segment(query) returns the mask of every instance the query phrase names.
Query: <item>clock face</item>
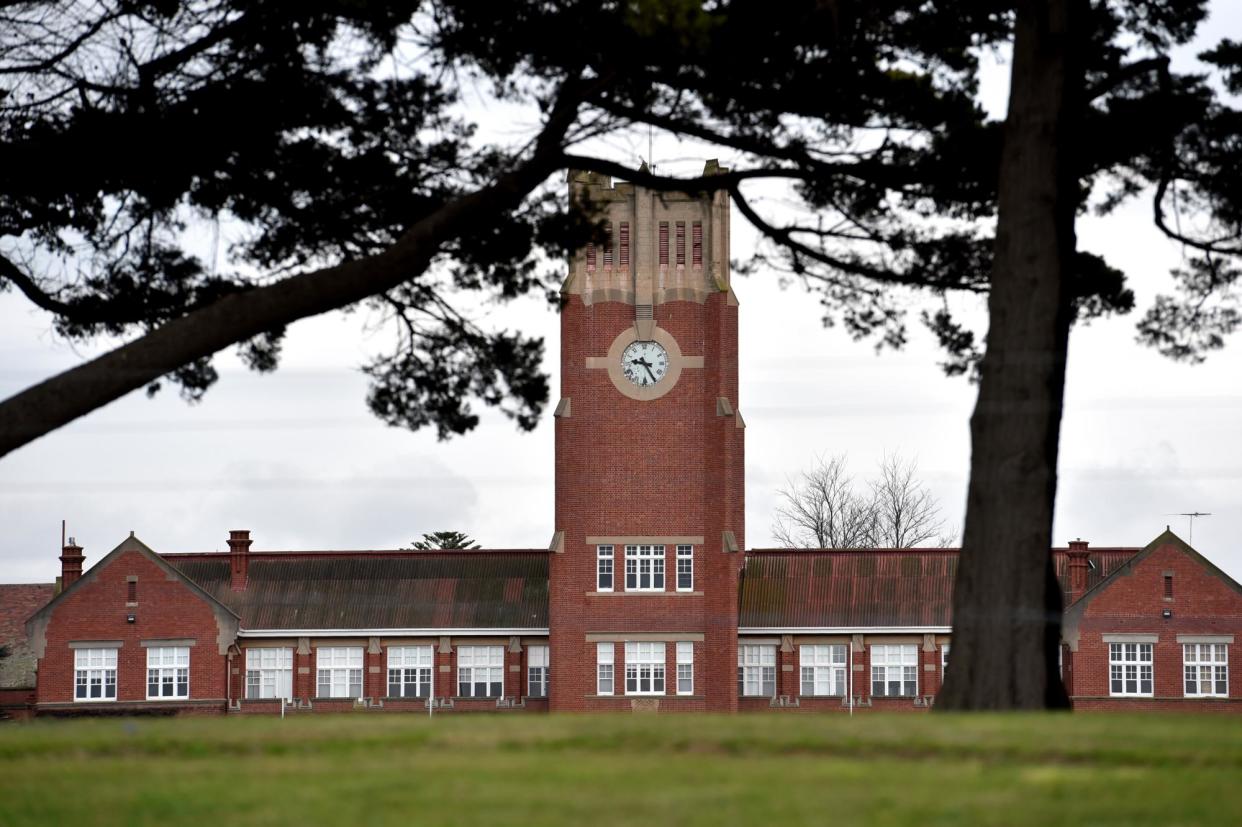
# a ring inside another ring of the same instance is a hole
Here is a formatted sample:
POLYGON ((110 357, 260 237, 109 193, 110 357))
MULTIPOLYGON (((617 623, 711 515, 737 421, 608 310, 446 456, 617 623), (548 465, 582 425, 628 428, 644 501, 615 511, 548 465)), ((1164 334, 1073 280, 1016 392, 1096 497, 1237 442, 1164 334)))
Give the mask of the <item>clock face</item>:
POLYGON ((624 374, 635 386, 646 387, 656 384, 666 375, 669 364, 668 355, 664 347, 654 341, 636 341, 627 346, 621 355, 621 366, 624 374))

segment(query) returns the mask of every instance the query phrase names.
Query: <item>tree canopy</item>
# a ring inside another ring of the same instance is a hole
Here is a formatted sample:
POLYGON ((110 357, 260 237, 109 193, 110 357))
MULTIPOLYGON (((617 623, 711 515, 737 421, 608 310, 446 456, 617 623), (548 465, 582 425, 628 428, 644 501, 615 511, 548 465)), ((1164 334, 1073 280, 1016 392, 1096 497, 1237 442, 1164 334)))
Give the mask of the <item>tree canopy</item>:
POLYGON ((422 534, 422 539, 413 543, 414 550, 466 549, 479 549, 480 545, 475 543, 473 539, 464 533, 456 531, 438 531, 422 534))

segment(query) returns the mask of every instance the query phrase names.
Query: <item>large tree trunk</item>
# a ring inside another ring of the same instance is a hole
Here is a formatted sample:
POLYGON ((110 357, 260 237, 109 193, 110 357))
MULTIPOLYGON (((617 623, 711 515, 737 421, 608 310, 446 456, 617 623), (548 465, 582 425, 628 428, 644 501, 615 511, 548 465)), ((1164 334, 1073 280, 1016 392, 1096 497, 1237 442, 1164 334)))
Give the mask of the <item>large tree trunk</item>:
POLYGON ((1083 85, 1077 31, 1083 23, 1083 0, 1029 0, 1018 4, 1009 106, 999 180, 999 212, 989 303, 990 324, 976 408, 971 420, 972 458, 964 536, 955 587, 951 665, 936 708, 954 710, 1051 708, 1068 703, 1056 666, 1062 606, 1050 553, 1059 436, 1072 297, 1071 273, 1075 247, 1074 216, 1078 197, 1073 148, 1083 85))

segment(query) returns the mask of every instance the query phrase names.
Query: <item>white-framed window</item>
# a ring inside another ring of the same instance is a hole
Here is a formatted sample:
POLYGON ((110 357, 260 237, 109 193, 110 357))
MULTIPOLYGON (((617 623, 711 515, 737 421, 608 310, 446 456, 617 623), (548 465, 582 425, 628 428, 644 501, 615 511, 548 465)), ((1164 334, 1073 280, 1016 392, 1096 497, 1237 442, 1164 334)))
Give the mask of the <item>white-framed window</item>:
POLYGON ((458 693, 459 697, 497 698, 503 696, 504 646, 459 646, 457 650, 458 662, 458 693))
POLYGON ((842 644, 800 645, 801 696, 842 696, 846 694, 847 674, 847 663, 846 646, 842 644))
POLYGON ((625 642, 625 653, 626 695, 642 694, 665 694, 665 642, 625 642))
POLYGON ((739 694, 743 696, 762 696, 771 697, 776 695, 776 646, 768 644, 741 644, 739 648, 738 677, 739 694))
POLYGON ((626 591, 663 591, 665 586, 665 545, 628 545, 625 547, 626 591))
POLYGON ((615 691, 615 679, 614 670, 615 648, 613 642, 598 642, 597 647, 597 695, 613 695, 615 691))
POLYGON ((916 696, 918 691, 918 646, 913 644, 879 644, 871 646, 872 696, 916 696))
POLYGON ((316 652, 317 684, 317 696, 323 698, 362 698, 363 682, 363 647, 340 646, 342 647, 318 647, 316 652))
POLYGON ((1228 697, 1228 646, 1223 643, 1183 644, 1184 670, 1184 692, 1187 697, 1228 697))
POLYGON ((694 561, 692 545, 677 545, 676 550, 676 591, 693 591, 694 585, 694 561))
POLYGON ((1110 696, 1153 696, 1153 645, 1149 643, 1109 643, 1110 696))
POLYGON ((292 678, 293 650, 289 647, 262 648, 246 648, 246 699, 287 699, 292 697, 292 678))
POLYGON ((941 645, 940 649, 941 659, 941 682, 943 682, 949 661, 950 649, 950 644, 946 643, 941 645))
POLYGON ((75 679, 74 700, 86 702, 97 701, 115 701, 117 696, 117 648, 84 648, 75 650, 75 679))
POLYGON ((527 648, 528 674, 528 697, 541 698, 547 697, 548 691, 549 667, 549 647, 545 645, 532 645, 527 648))
POLYGON ((610 545, 598 545, 597 550, 597 591, 604 592, 614 591, 614 547, 610 545))
POLYGON ((153 646, 147 648, 147 699, 184 699, 189 697, 189 670, 190 648, 186 646, 153 646))
POLYGON ((433 691, 434 647, 430 645, 417 645, 413 646, 389 646, 387 652, 387 697, 424 698, 431 698, 433 691))
POLYGON ((677 680, 676 691, 678 695, 692 695, 694 691, 694 643, 690 641, 678 641, 676 645, 676 656, 677 680))

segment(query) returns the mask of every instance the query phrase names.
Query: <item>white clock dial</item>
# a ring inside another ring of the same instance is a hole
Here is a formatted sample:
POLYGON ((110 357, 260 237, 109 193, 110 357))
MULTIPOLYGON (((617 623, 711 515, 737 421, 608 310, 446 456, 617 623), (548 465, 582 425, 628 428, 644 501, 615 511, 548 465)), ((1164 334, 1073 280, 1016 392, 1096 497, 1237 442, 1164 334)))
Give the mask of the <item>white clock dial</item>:
POLYGON ((659 382, 666 374, 669 366, 668 355, 664 347, 654 341, 637 341, 628 345, 623 352, 621 358, 622 371, 629 381, 640 387, 650 386, 659 382))

